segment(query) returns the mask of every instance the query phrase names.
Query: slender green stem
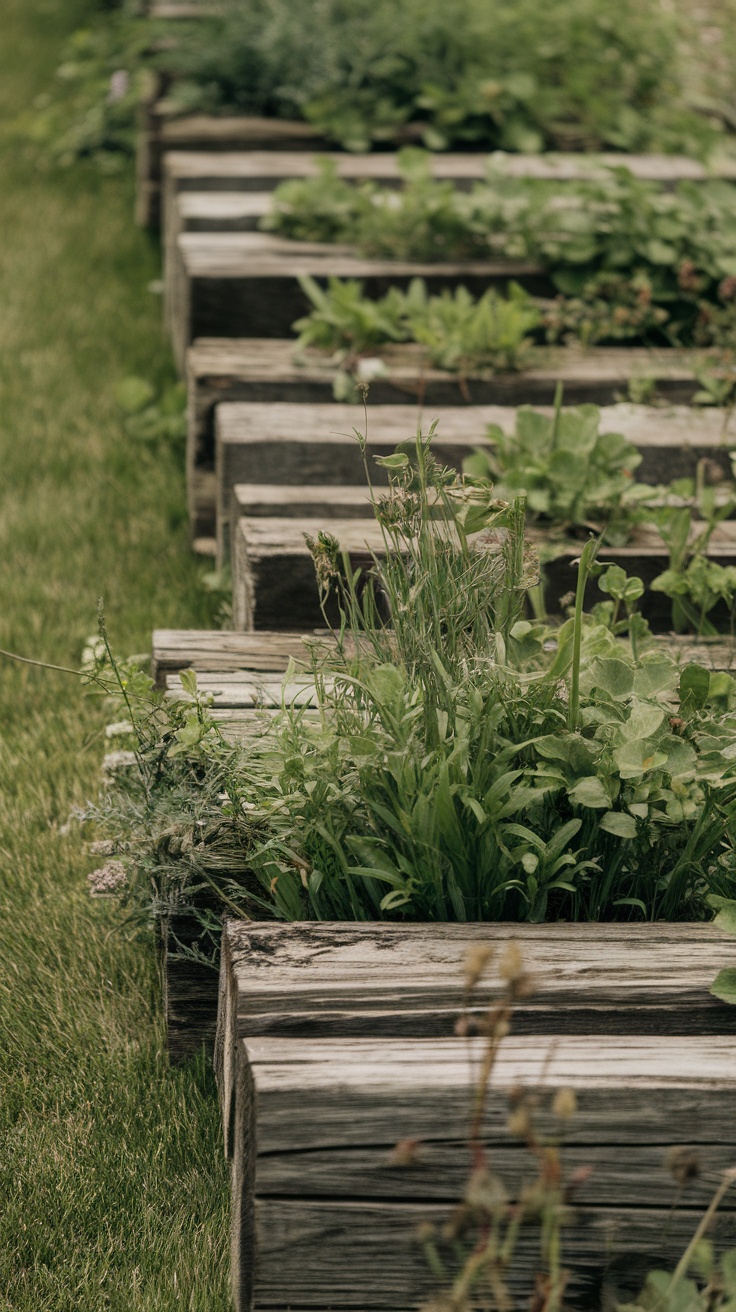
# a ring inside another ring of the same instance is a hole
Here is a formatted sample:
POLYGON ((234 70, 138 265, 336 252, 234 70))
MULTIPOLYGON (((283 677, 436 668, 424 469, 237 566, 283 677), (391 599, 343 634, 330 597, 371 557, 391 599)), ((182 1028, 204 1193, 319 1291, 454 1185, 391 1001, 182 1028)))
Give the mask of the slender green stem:
POLYGON ((80 671, 71 668, 58 665, 27 657, 0 648, 0 656, 11 660, 17 662, 43 669, 71 674, 78 678, 81 677, 80 671))
POLYGON ((600 540, 591 539, 584 547, 579 563, 574 616, 573 645, 568 725, 574 732, 579 726, 580 686, 580 670, 585 590, 589 576, 600 546, 600 540))

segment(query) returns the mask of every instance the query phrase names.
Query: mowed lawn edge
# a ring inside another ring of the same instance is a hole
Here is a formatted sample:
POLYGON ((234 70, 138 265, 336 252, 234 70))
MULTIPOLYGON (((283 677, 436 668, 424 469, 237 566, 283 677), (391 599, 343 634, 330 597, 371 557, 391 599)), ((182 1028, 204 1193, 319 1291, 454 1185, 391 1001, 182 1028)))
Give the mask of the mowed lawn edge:
MULTIPOLYGON (((165 1057, 155 948, 121 921, 119 909, 88 897, 86 875, 94 863, 70 814, 97 789, 107 709, 84 695, 76 678, 0 660, 0 1230, 0 1308, 2 1312, 217 1311, 228 1307, 227 1181, 211 1074, 201 1062, 171 1073, 165 1057)), ((182 450, 136 443, 127 436, 115 399, 116 383, 137 373, 161 387, 174 378, 158 300, 148 287, 159 275, 159 251, 133 224, 132 167, 107 176, 85 163, 65 172, 48 167, 28 138, 35 100, 47 91, 67 35, 95 12, 84 0, 6 0, 0 26, 0 647, 76 669, 102 596, 113 643, 121 653, 149 650, 151 630, 162 623, 206 627, 212 623, 212 602, 200 582, 201 567, 188 550, 182 450)))

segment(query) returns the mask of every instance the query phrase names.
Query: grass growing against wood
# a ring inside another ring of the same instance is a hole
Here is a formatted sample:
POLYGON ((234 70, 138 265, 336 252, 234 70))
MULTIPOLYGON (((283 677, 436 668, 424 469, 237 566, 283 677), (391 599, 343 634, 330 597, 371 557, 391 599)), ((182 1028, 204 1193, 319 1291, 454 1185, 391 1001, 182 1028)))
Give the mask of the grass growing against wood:
MULTIPOLYGON (((70 811, 95 787, 103 723, 98 706, 85 700, 74 678, 0 661, 0 1294, 1 1312, 214 1311, 227 1308, 227 1192, 216 1105, 205 1069, 166 1070, 158 981, 151 948, 119 930, 119 912, 88 897, 85 876, 92 864, 74 827, 65 830, 70 811)), ((61 177, 40 170, 24 136, 30 105, 46 89, 68 31, 86 21, 91 7, 82 0, 6 0, 0 49, 0 459, 3 475, 0 490, 0 647, 74 668, 95 621, 96 595, 104 595, 112 634, 127 650, 147 648, 153 623, 206 625, 212 617, 188 549, 180 453, 131 438, 113 395, 122 375, 139 372, 163 387, 171 374, 161 332, 159 302, 146 289, 158 272, 157 254, 132 226, 132 181, 81 169, 61 177)))

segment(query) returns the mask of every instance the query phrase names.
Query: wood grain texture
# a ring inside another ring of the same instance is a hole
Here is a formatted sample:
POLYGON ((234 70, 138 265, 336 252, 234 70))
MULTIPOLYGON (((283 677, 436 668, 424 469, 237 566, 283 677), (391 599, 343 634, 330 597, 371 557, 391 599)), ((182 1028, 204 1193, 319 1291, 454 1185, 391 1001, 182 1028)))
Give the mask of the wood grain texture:
MULTIPOLYGON (((229 557, 229 522, 249 512, 243 507, 236 516, 237 502, 233 489, 237 484, 324 485, 360 485, 364 480, 363 460, 354 432, 357 420, 355 406, 338 404, 324 405, 225 403, 217 406, 215 418, 215 530, 219 566, 229 557)), ((735 435, 733 418, 712 410, 693 411, 685 406, 649 407, 618 403, 601 410, 601 431, 621 433, 638 448, 642 459, 635 478, 652 483, 695 476, 698 461, 706 457, 725 475, 730 474, 730 447, 735 435)), ((492 423, 512 433, 516 422, 516 408, 503 406, 460 406, 410 410, 405 406, 371 405, 366 420, 371 477, 378 486, 387 482, 387 472, 375 463, 375 457, 389 455, 400 442, 412 440, 417 428, 438 421, 432 448, 441 463, 458 468, 475 447, 485 447, 487 429, 492 423)), ((192 461, 195 479, 211 471, 195 461, 208 458, 202 447, 192 461)), ((199 493, 199 513, 205 517, 205 496, 211 505, 212 489, 199 493)), ((549 415, 552 407, 541 407, 549 415)))
MULTIPOLYGON (((319 146, 319 137, 306 125, 281 123, 277 120, 250 120, 250 142, 236 138, 238 119, 230 119, 229 137, 223 129, 217 138, 220 149, 212 150, 208 140, 194 141, 191 131, 188 143, 180 127, 186 120, 178 120, 180 136, 176 139, 176 119, 161 129, 163 158, 159 157, 162 195, 162 230, 165 249, 173 248, 179 228, 176 199, 182 191, 211 192, 272 192, 280 183, 289 179, 316 176, 319 167, 318 158, 308 152, 319 146), (289 132, 295 127, 302 129, 302 136, 294 140, 295 149, 286 149, 289 132), (254 136, 271 123, 272 140, 258 142, 254 136), (257 149, 260 144, 267 145, 267 149, 257 149)), ((340 177, 353 180, 370 179, 388 186, 402 184, 396 154, 380 152, 370 155, 320 151, 319 159, 326 157, 333 161, 340 177)), ((467 187, 485 177, 485 156, 443 154, 431 157, 434 177, 453 180, 456 186, 467 187)), ((199 131, 204 133, 206 124, 225 124, 229 121, 198 117, 199 131)), ((159 118, 164 119, 159 105, 159 118)))
POLYGON ((309 642, 331 643, 330 635, 324 631, 317 631, 314 635, 266 632, 254 634, 245 634, 219 630, 174 630, 160 629, 154 631, 152 637, 152 675, 157 689, 166 687, 167 676, 188 668, 210 673, 256 671, 283 672, 291 660, 309 662, 309 642))
MULTIPOLYGON (((236 184, 249 190, 275 184, 283 174, 293 177, 313 175, 318 165, 301 152, 282 152, 265 168, 258 152, 249 152, 237 166, 229 155, 227 165, 196 163, 196 153, 184 160, 183 155, 165 166, 164 255, 165 311, 177 361, 183 370, 184 352, 194 337, 218 331, 223 336, 279 336, 287 333, 292 322, 309 307, 297 288, 285 288, 275 306, 270 283, 277 274, 268 261, 290 248, 296 272, 318 274, 318 269, 306 266, 310 243, 287 242, 264 233, 224 231, 223 227, 253 228, 260 208, 257 204, 249 220, 223 225, 217 204, 213 208, 213 222, 208 224, 206 192, 217 188, 217 168, 232 197, 236 184), (187 187, 198 190, 200 219, 194 232, 184 224, 178 205, 178 191, 187 187), (263 263, 259 285, 264 297, 259 310, 259 294, 248 287, 246 261, 256 253, 263 263)), ((366 261, 335 246, 328 256, 334 276, 366 278, 369 294, 381 295, 388 287, 382 261, 366 261)), ((331 155, 341 176, 355 178, 380 176, 384 182, 401 183, 397 157, 331 155)), ((449 177, 458 185, 467 185, 485 174, 488 166, 485 156, 433 156, 432 167, 435 175, 449 177)), ((542 271, 508 262, 508 274, 535 294, 551 294, 551 284, 542 271)), ((440 286, 453 285, 437 266, 416 264, 404 266, 440 286)), ((465 266, 464 282, 478 295, 483 291, 482 275, 470 261, 465 266)), ((561 180, 579 175, 580 164, 566 162, 548 170, 547 175, 561 180)), ((695 176, 701 167, 684 162, 682 175, 695 176)), ((388 262, 401 286, 402 274, 398 262, 388 262)), ((663 160, 648 165, 655 175, 662 176, 663 160)), ((501 173, 514 174, 502 158, 497 165, 501 173)), ((600 173, 601 165, 591 165, 592 173, 600 173)), ((486 280, 504 276, 486 274, 486 280)))
MULTIPOLYGON (((407 1016, 416 1031, 434 1036, 449 1032, 463 1000, 462 964, 467 946, 479 943, 491 947, 497 957, 510 940, 516 942, 535 981, 535 994, 517 1006, 516 1023, 545 1034, 564 1014, 588 1015, 589 1033, 606 1024, 610 1033, 655 1033, 661 1024, 667 1033, 736 1033, 736 1011, 709 995, 709 986, 732 940, 711 924, 689 923, 524 924, 452 925, 410 924, 258 924, 228 921, 223 929, 223 966, 234 982, 237 1013, 223 1018, 223 1025, 236 1024, 238 1036, 293 1034, 295 1023, 305 1036, 370 1032, 341 1028, 364 1009, 381 1033, 408 1033, 407 1016), (284 999, 289 999, 288 1013, 283 1012, 284 999), (254 1031, 253 1016, 262 1017, 254 1031)), ((489 989, 501 987, 495 961, 489 968, 489 989)))
MULTIPOLYGON (((216 231, 222 226, 218 211, 213 207, 214 223, 207 223, 206 192, 269 192, 286 179, 315 176, 323 156, 331 160, 342 178, 357 181, 370 179, 386 186, 403 185, 397 155, 389 151, 366 155, 324 150, 318 158, 308 152, 325 144, 308 124, 245 117, 171 116, 165 98, 152 102, 148 120, 142 131, 148 167, 139 171, 156 193, 162 187, 164 245, 168 260, 179 232, 187 229, 177 211, 177 193, 187 190, 200 194, 198 229, 216 231)), ((684 180, 696 181, 711 176, 736 179, 736 168, 727 162, 711 175, 700 162, 677 156, 575 155, 549 153, 539 157, 517 155, 449 152, 429 156, 434 178, 450 180, 461 190, 486 179, 490 165, 497 178, 533 178, 560 182, 601 177, 612 167, 627 167, 635 176, 667 187, 684 180)))
MULTIPOLYGON (((156 688, 164 689, 168 677, 181 670, 191 668, 213 677, 220 673, 284 672, 291 659, 309 665, 309 648, 315 641, 323 650, 331 645, 331 635, 325 629, 301 634, 278 632, 240 633, 224 630, 171 630, 162 629, 152 631, 152 673, 156 688)), ((686 663, 696 661, 712 668, 729 669, 736 660, 736 644, 729 641, 666 635, 655 640, 657 646, 663 646, 679 661, 686 663)))
POLYGON ((198 192, 186 191, 177 196, 176 205, 181 231, 256 231, 260 221, 271 212, 273 201, 272 193, 228 192, 198 192))
MULTIPOLYGON (((461 1198, 468 1179, 470 1160, 466 1138, 419 1141, 415 1160, 397 1167, 393 1154, 394 1142, 371 1146, 291 1148, 286 1152, 263 1153, 257 1160, 256 1193, 262 1198, 273 1196, 298 1199, 361 1198, 370 1201, 412 1202, 421 1197, 427 1202, 451 1204, 461 1198)), ((594 1174, 576 1191, 576 1202, 594 1205, 603 1194, 612 1207, 629 1207, 634 1199, 638 1205, 666 1209, 672 1205, 677 1189, 666 1163, 667 1144, 638 1144, 626 1153, 626 1145, 590 1142, 586 1144, 565 1144, 561 1154, 566 1175, 589 1168, 594 1174)), ((699 1163, 699 1173, 685 1193, 688 1207, 705 1209, 718 1187, 726 1161, 736 1162, 736 1144, 724 1142, 689 1144, 699 1163)), ((531 1174, 525 1148, 512 1140, 501 1136, 492 1146, 492 1167, 505 1180, 531 1174)), ((394 1134, 405 1131, 404 1138, 414 1139, 409 1108, 403 1124, 391 1127, 394 1134)))
MULTIPOLYGON (((608 169, 624 167, 636 177, 665 186, 688 180, 697 181, 712 177, 736 180, 736 166, 725 159, 711 171, 700 162, 676 155, 570 154, 547 152, 538 156, 511 154, 498 151, 490 155, 479 152, 440 152, 428 156, 433 178, 468 187, 485 180, 490 166, 495 176, 513 178, 532 178, 563 182, 603 177, 608 169)), ((259 150, 210 153, 209 149, 174 152, 164 160, 164 175, 176 190, 272 190, 287 178, 304 178, 317 176, 320 160, 326 158, 333 163, 340 177, 350 180, 371 180, 387 185, 400 183, 402 179, 396 152, 365 154, 321 150, 319 156, 283 151, 276 159, 259 150)), ((213 138, 217 137, 221 119, 211 119, 213 138)))
POLYGON ((309 484, 301 487, 271 483, 255 485, 238 483, 231 490, 229 514, 223 521, 218 520, 216 543, 216 559, 218 569, 230 563, 230 526, 237 526, 241 519, 268 517, 322 518, 327 521, 337 518, 373 519, 373 506, 366 485, 345 486, 309 484))
MULTIPOLYGON (((422 1306, 438 1290, 417 1237, 417 1229, 428 1222, 440 1227, 448 1221, 449 1207, 418 1203, 321 1202, 262 1199, 254 1204, 254 1219, 259 1239, 253 1293, 255 1309, 308 1307, 316 1309, 379 1309, 402 1312, 422 1306)), ((624 1277, 617 1286, 633 1296, 640 1290, 646 1270, 658 1267, 673 1268, 694 1232, 702 1213, 695 1209, 680 1209, 671 1219, 667 1209, 626 1208, 578 1208, 563 1238, 566 1269, 571 1272, 565 1302, 578 1312, 591 1312, 599 1307, 599 1291, 611 1266, 632 1272, 629 1284, 624 1277)), ((539 1233, 533 1226, 521 1231, 508 1281, 520 1307, 528 1306, 534 1285, 533 1274, 539 1267, 539 1233)), ((736 1228, 732 1213, 721 1214, 712 1235, 719 1250, 733 1246, 736 1228)), ((252 1305, 241 1299, 235 1306, 241 1312, 252 1305)))
POLYGON ((443 925, 421 924, 249 924, 228 920, 223 929, 216 1062, 226 1136, 231 1139, 237 1042, 262 1036, 312 1042, 321 1038, 436 1038, 449 1035, 464 1006, 463 962, 468 946, 481 944, 494 950, 486 988, 477 1005, 482 1010, 501 987, 496 965, 506 944, 518 943, 526 967, 534 976, 535 991, 514 1010, 515 1034, 716 1035, 736 1036, 736 1010, 710 996, 709 988, 729 949, 729 938, 710 924, 495 924, 443 925))
MULTIPOLYGON (((198 675, 197 684, 199 692, 211 696, 213 700, 213 709, 230 708, 255 709, 259 707, 279 707, 283 704, 299 707, 314 705, 316 701, 315 681, 306 674, 285 680, 275 672, 247 677, 240 673, 206 673, 198 675)), ((166 695, 180 701, 188 702, 194 699, 183 691, 178 675, 169 675, 166 682, 166 695)))
MULTIPOLYGON (((382 553, 384 545, 383 535, 375 518, 363 519, 331 518, 327 520, 301 516, 289 519, 265 517, 241 519, 232 537, 232 623, 235 630, 313 628, 324 622, 313 562, 305 537, 315 539, 326 526, 350 557, 353 568, 370 568, 374 553, 382 553)), ((334 600, 329 598, 326 607, 329 623, 340 623, 334 600)))
POLYGON ((163 220, 162 172, 164 156, 178 152, 206 153, 208 157, 221 152, 246 151, 312 151, 321 149, 327 142, 307 123, 249 116, 180 115, 179 108, 163 95, 168 79, 160 75, 156 86, 143 103, 139 117, 136 151, 136 220, 142 226, 158 230, 163 220))
POLYGON ((170 1061, 175 1065, 187 1060, 204 1050, 210 1052, 214 1045, 218 996, 218 974, 216 969, 178 956, 182 946, 190 947, 199 943, 202 932, 201 924, 193 915, 183 912, 164 919, 161 936, 167 1049, 170 1061))
MULTIPOLYGON (((255 1040, 237 1044, 237 1091, 233 1169, 233 1266, 237 1308, 283 1306, 407 1308, 434 1288, 415 1235, 420 1222, 444 1223, 469 1174, 464 1144, 481 1045, 457 1040, 255 1040), (421 1139, 417 1164, 400 1168, 390 1163, 392 1145, 406 1138, 421 1139)), ((597 1165, 582 1189, 564 1236, 565 1265, 572 1269, 574 1306, 590 1308, 590 1284, 600 1279, 613 1251, 625 1261, 642 1252, 655 1266, 682 1248, 694 1230, 707 1187, 705 1181, 674 1214, 668 1210, 674 1194, 661 1160, 671 1147, 694 1146, 712 1183, 736 1154, 734 1038, 687 1039, 571 1037, 554 1035, 505 1039, 493 1068, 486 1126, 492 1164, 512 1194, 534 1171, 527 1154, 508 1138, 506 1091, 522 1088, 536 1099, 539 1131, 560 1133, 549 1109, 552 1092, 561 1087, 576 1089, 579 1110, 565 1126, 566 1165, 597 1165)), ((523 1231, 513 1270, 514 1285, 528 1293, 536 1261, 534 1228, 523 1231)), ((719 1219, 716 1236, 720 1244, 734 1242, 736 1215, 732 1198, 719 1219)))

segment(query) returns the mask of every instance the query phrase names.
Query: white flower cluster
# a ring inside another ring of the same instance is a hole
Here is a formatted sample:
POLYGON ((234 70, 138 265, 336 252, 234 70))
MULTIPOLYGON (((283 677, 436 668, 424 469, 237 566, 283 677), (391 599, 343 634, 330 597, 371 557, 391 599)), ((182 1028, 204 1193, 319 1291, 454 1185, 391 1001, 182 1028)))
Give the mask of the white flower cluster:
POLYGON ((112 896, 120 892, 127 882, 127 874, 125 865, 121 860, 113 859, 106 862, 100 867, 91 872, 87 877, 90 888, 90 894, 95 897, 112 896))

